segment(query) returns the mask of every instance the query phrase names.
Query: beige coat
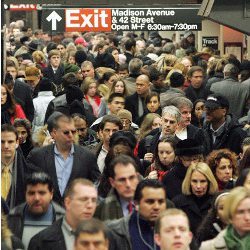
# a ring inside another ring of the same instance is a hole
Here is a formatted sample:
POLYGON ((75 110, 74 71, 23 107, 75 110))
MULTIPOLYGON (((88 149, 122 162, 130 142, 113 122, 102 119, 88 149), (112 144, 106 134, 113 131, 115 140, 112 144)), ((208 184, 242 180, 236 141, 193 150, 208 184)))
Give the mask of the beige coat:
POLYGON ((224 230, 220 232, 214 239, 202 242, 201 246, 200 246, 199 250, 228 250, 227 246, 226 245, 226 241, 225 243, 224 237, 226 230, 224 230))

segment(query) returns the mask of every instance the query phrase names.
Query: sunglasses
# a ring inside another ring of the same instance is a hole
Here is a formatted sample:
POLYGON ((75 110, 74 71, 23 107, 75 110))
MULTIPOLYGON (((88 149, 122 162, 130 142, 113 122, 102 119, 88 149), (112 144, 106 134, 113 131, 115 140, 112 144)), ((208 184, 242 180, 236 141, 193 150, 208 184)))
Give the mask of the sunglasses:
POLYGON ((78 131, 83 132, 87 129, 87 128, 78 128, 77 131, 80 132, 78 131))
POLYGON ((64 135, 69 135, 70 133, 70 132, 74 135, 75 135, 77 131, 75 130, 65 130, 67 131, 62 131, 64 135))

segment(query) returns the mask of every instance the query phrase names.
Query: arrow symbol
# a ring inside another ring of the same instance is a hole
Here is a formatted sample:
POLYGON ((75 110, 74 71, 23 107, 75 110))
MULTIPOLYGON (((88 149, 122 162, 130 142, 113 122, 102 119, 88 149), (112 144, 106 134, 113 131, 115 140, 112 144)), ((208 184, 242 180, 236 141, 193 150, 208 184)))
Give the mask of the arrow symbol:
POLYGON ((57 20, 59 23, 62 19, 57 12, 53 11, 46 19, 48 22, 52 21, 52 30, 56 30, 57 28, 57 20))

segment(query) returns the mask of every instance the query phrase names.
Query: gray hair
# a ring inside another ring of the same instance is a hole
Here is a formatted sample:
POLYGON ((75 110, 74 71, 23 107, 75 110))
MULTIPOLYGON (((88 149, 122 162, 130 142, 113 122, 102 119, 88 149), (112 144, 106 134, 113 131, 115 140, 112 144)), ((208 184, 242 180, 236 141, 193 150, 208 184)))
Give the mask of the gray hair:
POLYGON ((238 66, 237 68, 234 64, 229 64, 231 63, 227 64, 226 64, 223 71, 224 75, 229 76, 237 76, 239 72, 238 66))
POLYGON ((181 121, 181 114, 178 108, 172 105, 171 106, 167 106, 163 108, 162 113, 162 118, 165 114, 169 114, 171 116, 175 117, 178 123, 181 121))
POLYGON ((131 74, 139 74, 141 69, 143 65, 142 59, 141 61, 139 58, 133 58, 129 63, 128 67, 130 75, 131 74))
POLYGON ((183 108, 184 107, 190 107, 188 108, 193 109, 193 105, 192 101, 185 97, 177 97, 173 99, 172 98, 171 105, 172 105, 178 108, 179 109, 183 108))
POLYGON ((174 56, 176 49, 175 45, 171 42, 167 42, 163 47, 162 49, 162 53, 171 54, 173 54, 174 56))

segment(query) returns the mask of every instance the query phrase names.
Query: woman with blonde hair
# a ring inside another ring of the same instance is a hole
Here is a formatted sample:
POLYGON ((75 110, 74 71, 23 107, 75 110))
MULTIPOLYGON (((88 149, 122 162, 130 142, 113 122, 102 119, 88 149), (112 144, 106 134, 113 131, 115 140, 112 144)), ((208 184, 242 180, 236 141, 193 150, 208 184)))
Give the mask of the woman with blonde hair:
POLYGON ((224 213, 223 214, 224 219, 229 225, 214 238, 214 239, 202 242, 200 249, 201 250, 221 249, 224 250, 230 249, 245 250, 250 249, 250 190, 244 187, 237 187, 231 190, 225 201, 224 213))
POLYGON ((40 68, 44 68, 47 67, 46 62, 45 54, 41 51, 34 51, 32 54, 32 56, 33 60, 36 65, 40 65, 42 67, 40 68))
POLYGON ((191 231, 195 234, 198 227, 204 218, 207 214, 209 209, 211 208, 212 204, 213 195, 218 191, 218 186, 215 178, 210 168, 206 163, 202 162, 193 163, 189 166, 182 184, 182 193, 174 198, 173 201, 176 207, 182 209, 188 216, 190 221, 191 231))

